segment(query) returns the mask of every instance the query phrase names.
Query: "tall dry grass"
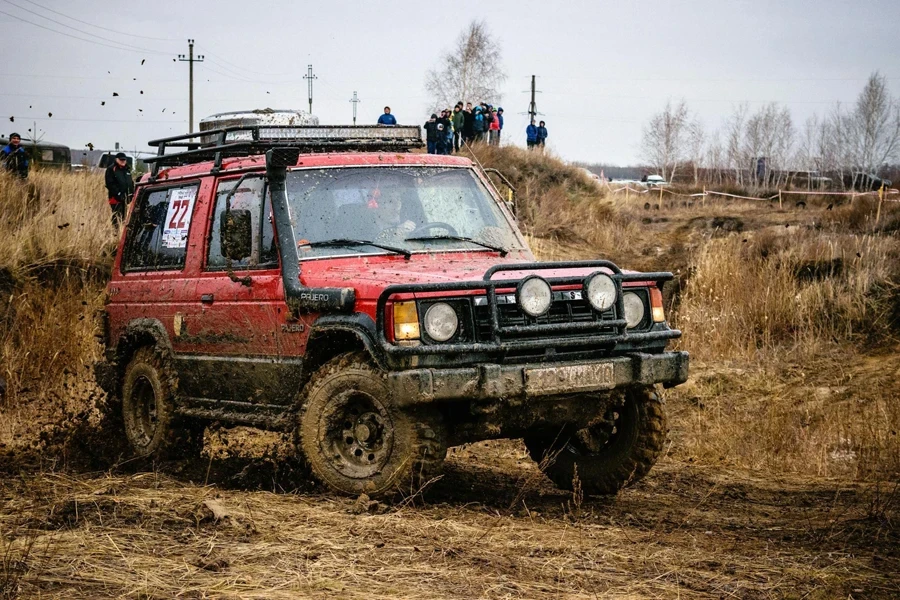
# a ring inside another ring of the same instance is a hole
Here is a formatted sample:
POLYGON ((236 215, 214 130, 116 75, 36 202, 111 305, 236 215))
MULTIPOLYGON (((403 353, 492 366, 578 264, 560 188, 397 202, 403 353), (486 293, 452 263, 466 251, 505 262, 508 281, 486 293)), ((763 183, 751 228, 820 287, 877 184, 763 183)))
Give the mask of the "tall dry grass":
POLYGON ((89 367, 100 355, 94 314, 103 306, 104 290, 118 233, 111 224, 102 175, 36 170, 24 183, 0 173, 0 376, 7 382, 7 393, 0 401, 0 441, 32 439, 41 427, 78 409, 96 392, 89 367))
MULTIPOLYGON (((887 205, 876 225, 874 202, 858 202, 832 209, 776 211, 770 204, 727 202, 645 209, 643 201, 609 199, 581 171, 550 157, 519 149, 481 146, 474 151, 485 166, 500 168, 518 190, 519 215, 536 254, 544 260, 609 257, 628 268, 671 269, 679 275, 668 308, 671 321, 685 332, 681 345, 693 354, 693 381, 671 393, 674 455, 710 463, 720 462, 778 471, 811 469, 820 474, 884 474, 900 467, 900 400, 897 396, 900 367, 895 361, 900 317, 900 227, 900 205, 887 205)), ((80 409, 97 391, 88 368, 100 353, 93 314, 104 302, 104 286, 116 240, 99 175, 36 171, 27 184, 0 177, 0 374, 9 384, 8 395, 0 403, 0 441, 33 437, 37 429, 80 409)))
POLYGON ((775 355, 790 353, 796 358, 805 359, 838 342, 881 340, 895 335, 892 313, 900 280, 900 241, 890 236, 795 228, 769 228, 761 231, 735 234, 725 238, 709 240, 695 251, 690 279, 674 318, 676 325, 685 331, 683 347, 702 360, 754 360, 767 353, 775 355))

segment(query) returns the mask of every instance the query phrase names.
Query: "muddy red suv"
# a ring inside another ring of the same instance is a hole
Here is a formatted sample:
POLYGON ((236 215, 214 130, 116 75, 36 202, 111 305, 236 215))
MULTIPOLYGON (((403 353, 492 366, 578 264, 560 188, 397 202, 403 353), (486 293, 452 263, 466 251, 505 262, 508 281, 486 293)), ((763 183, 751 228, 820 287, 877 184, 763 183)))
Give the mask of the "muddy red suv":
POLYGON ((421 145, 419 127, 257 127, 230 128, 150 142, 160 151, 140 184, 119 247, 105 313, 106 359, 97 368, 98 378, 120 408, 126 435, 136 456, 159 457, 199 451, 204 424, 211 421, 295 432, 297 449, 318 479, 339 492, 381 494, 417 488, 437 474, 448 446, 494 438, 523 438, 531 455, 558 486, 571 489, 578 481, 586 493, 611 493, 645 475, 663 449, 667 421, 654 385, 674 386, 687 380, 688 354, 666 351, 667 342, 681 334, 666 325, 660 289, 671 273, 626 273, 608 260, 536 263, 509 208, 485 173, 466 158, 409 153, 421 145))

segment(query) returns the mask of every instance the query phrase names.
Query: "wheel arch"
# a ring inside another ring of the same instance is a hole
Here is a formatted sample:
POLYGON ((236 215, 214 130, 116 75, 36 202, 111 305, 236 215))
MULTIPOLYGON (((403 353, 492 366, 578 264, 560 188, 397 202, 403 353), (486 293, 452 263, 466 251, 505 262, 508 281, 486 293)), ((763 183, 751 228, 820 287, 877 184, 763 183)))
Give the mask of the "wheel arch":
POLYGON ((303 376, 302 380, 303 386, 319 368, 333 358, 342 354, 355 351, 365 352, 379 368, 386 369, 387 365, 375 342, 375 323, 368 315, 357 313, 352 315, 331 315, 321 317, 312 325, 307 343, 307 347, 303 363, 303 376))
POLYGON ((159 320, 150 318, 139 318, 131 321, 119 337, 115 349, 115 363, 117 367, 118 383, 120 383, 124 375, 125 369, 136 351, 141 347, 152 346, 168 355, 172 355, 172 345, 166 329, 159 320))

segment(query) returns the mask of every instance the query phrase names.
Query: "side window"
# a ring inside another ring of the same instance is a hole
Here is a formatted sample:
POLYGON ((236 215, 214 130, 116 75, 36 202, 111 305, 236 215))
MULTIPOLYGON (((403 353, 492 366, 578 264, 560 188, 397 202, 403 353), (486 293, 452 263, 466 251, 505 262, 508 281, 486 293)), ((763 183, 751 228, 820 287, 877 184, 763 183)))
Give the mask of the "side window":
POLYGON ((195 183, 187 186, 145 190, 140 196, 129 223, 125 248, 124 271, 178 270, 184 268, 189 230, 199 185, 195 183))
MULTIPOLYGON (((260 177, 245 178, 240 188, 236 190, 230 201, 231 210, 249 210, 251 217, 252 236, 251 256, 240 261, 232 261, 232 269, 271 268, 277 266, 278 262, 271 213, 271 205, 264 178, 260 177)), ((220 233, 226 206, 226 198, 237 183, 238 179, 221 182, 217 188, 215 208, 208 246, 207 270, 221 270, 227 268, 227 259, 222 255, 220 233)))

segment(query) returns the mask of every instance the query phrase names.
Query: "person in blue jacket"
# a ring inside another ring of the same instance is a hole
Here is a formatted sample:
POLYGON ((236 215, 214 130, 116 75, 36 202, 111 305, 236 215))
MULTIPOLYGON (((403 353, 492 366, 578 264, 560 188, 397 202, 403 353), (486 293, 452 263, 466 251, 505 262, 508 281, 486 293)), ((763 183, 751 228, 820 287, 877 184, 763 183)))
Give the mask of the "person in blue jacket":
POLYGON ((497 132, 497 138, 499 143, 500 136, 504 125, 503 110, 502 106, 497 108, 496 115, 498 120, 499 128, 497 132))
POLYGON ((389 106, 384 106, 384 113, 378 118, 377 125, 385 125, 392 126, 397 124, 396 118, 391 114, 391 110, 389 106))
POLYGON ((547 128, 545 126, 545 122, 541 120, 537 129, 537 147, 538 145, 542 151, 545 145, 545 141, 548 136, 547 128))
POLYGON ((6 170, 17 175, 22 179, 27 179, 28 176, 29 162, 26 150, 21 144, 21 136, 17 133, 11 133, 8 144, 0 150, 0 160, 6 170))
POLYGON ((538 135, 538 129, 535 125, 533 120, 527 127, 526 130, 526 140, 528 149, 533 149, 537 145, 538 135))
POLYGON ((476 106, 474 109, 474 127, 473 125, 475 139, 474 141, 478 142, 483 141, 484 137, 483 127, 484 119, 483 112, 481 106, 476 106))

